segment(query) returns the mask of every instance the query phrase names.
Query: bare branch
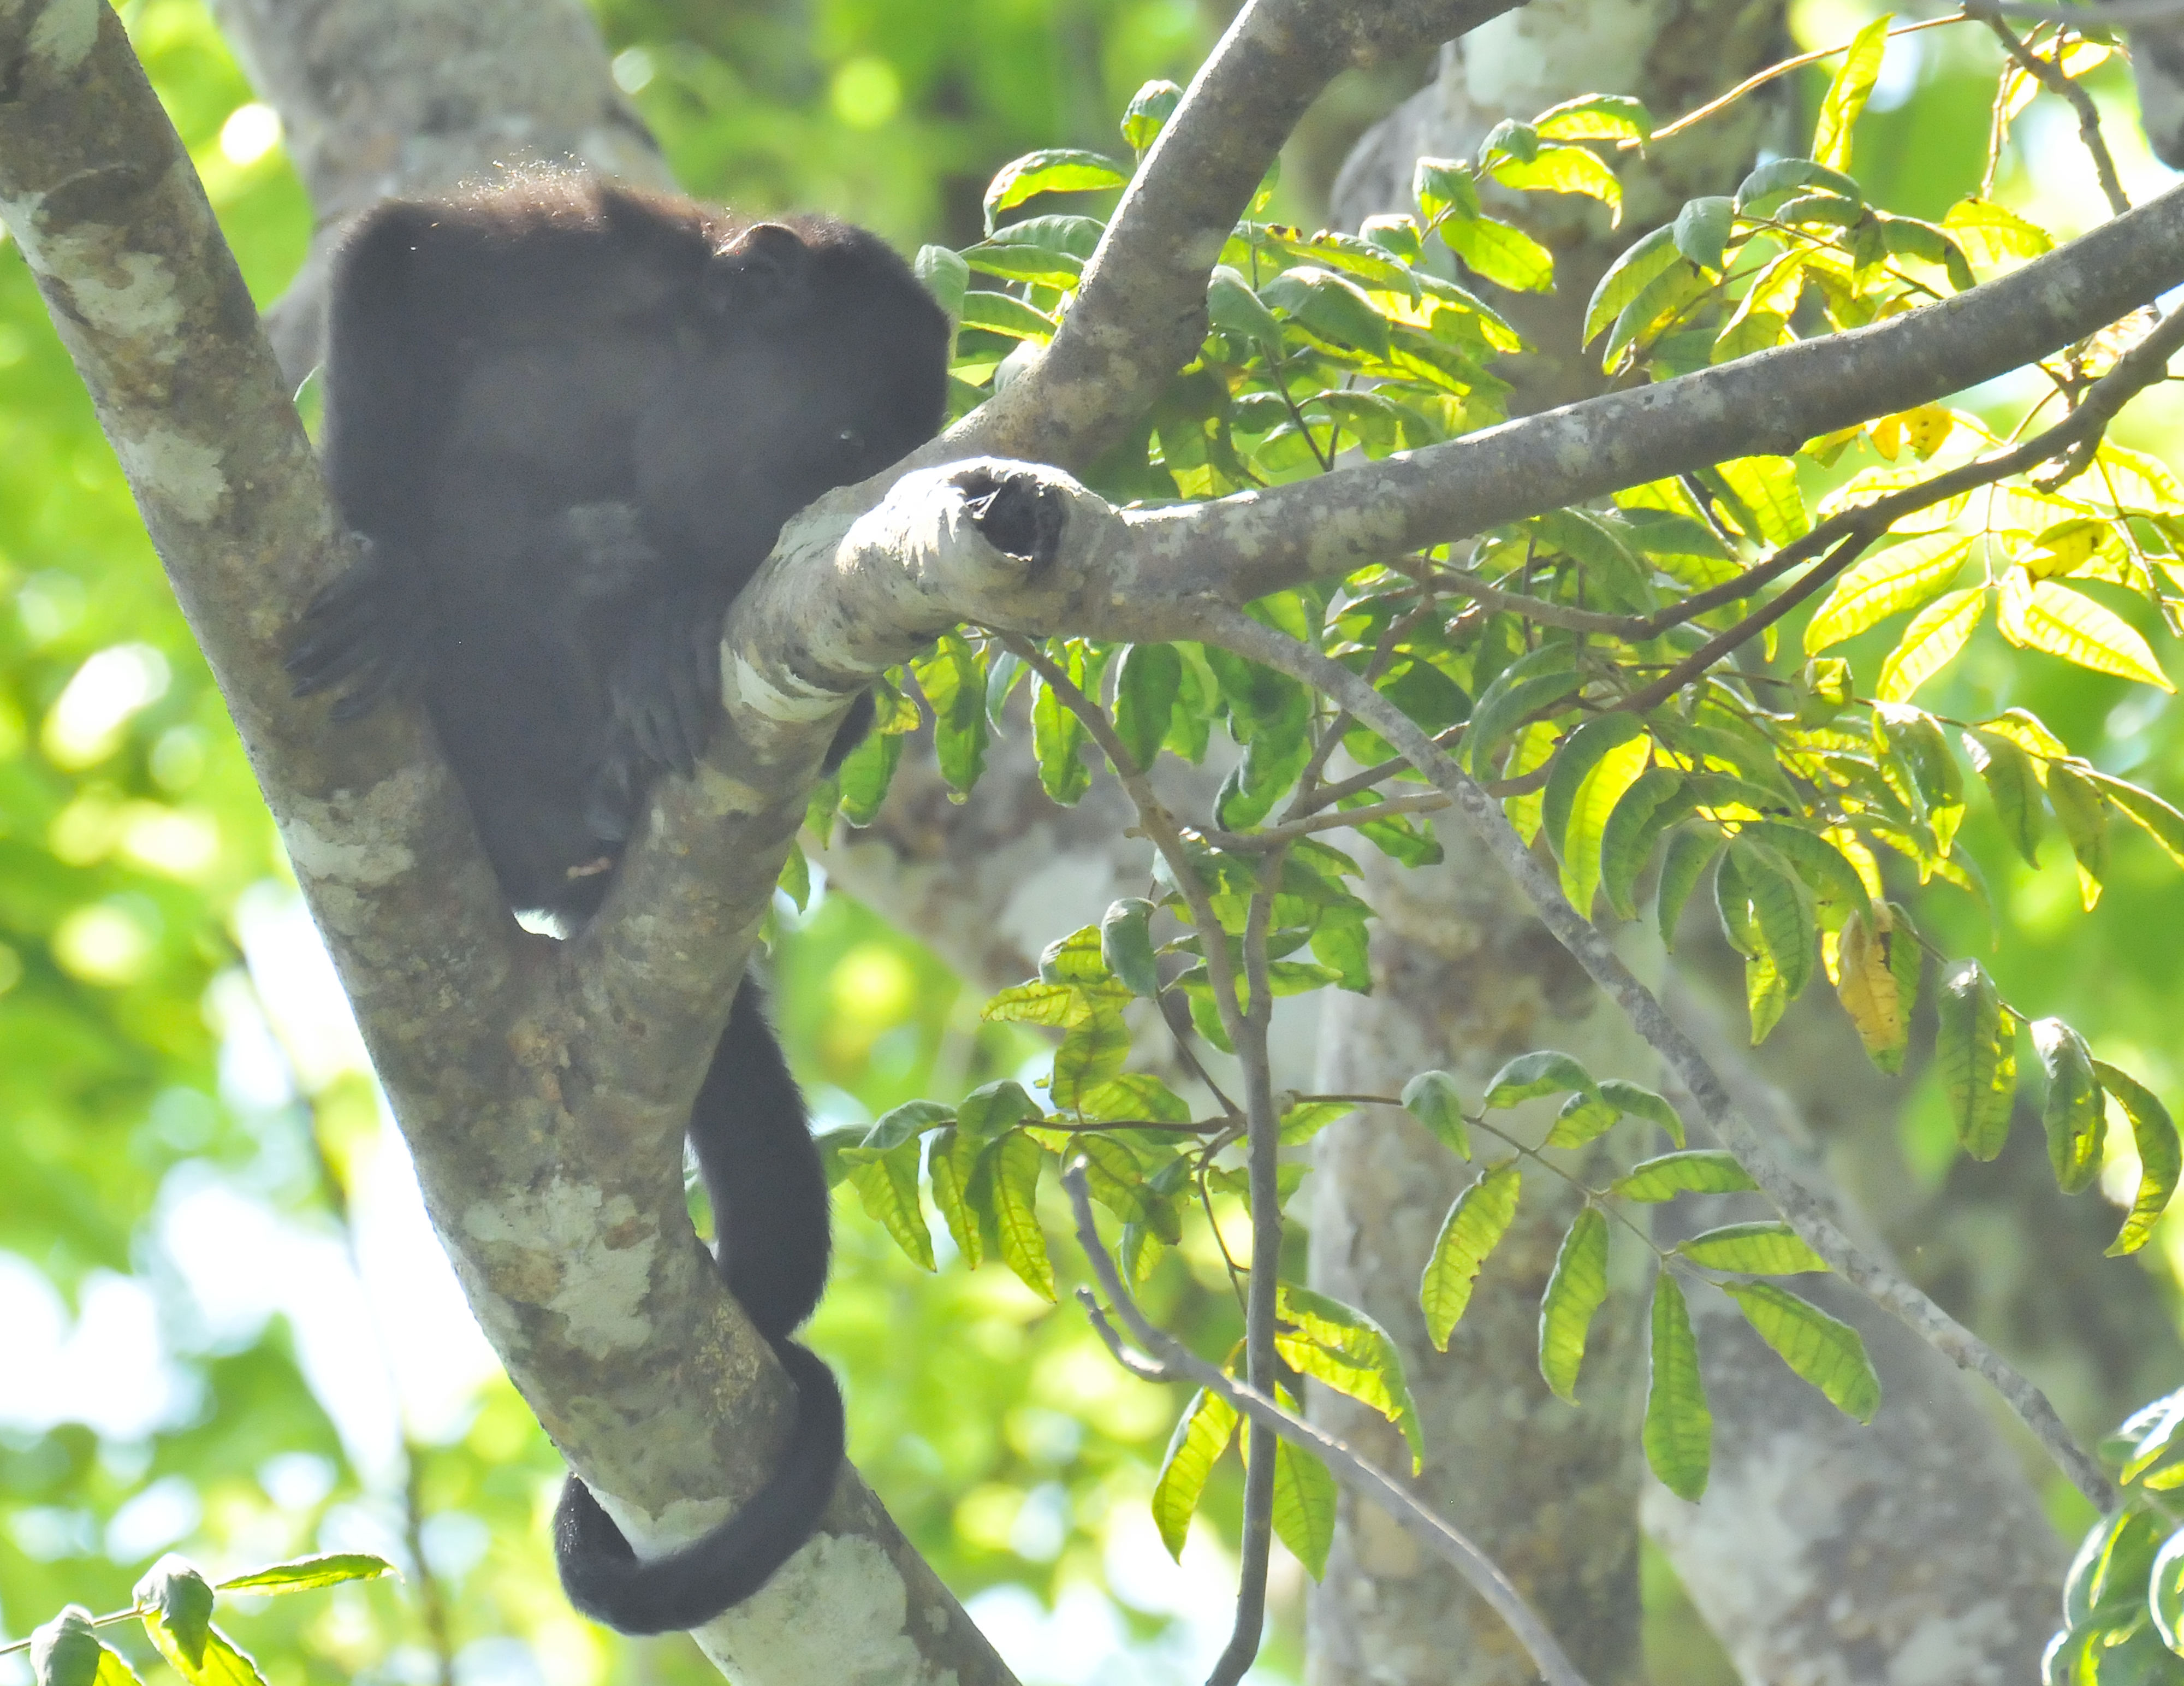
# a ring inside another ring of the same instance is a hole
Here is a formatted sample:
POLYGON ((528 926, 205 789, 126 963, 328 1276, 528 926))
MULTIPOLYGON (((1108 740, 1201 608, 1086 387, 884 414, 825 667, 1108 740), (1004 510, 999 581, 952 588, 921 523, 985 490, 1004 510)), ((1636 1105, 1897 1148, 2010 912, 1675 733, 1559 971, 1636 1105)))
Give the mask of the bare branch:
POLYGON ((1507 1624, 1549 1686, 1586 1686, 1584 1678, 1502 1570, 1454 1526, 1424 1505, 1391 1476, 1360 1456, 1342 1441, 1283 1409, 1273 1398, 1245 1382, 1238 1382, 1150 1322, 1133 1300, 1099 1239, 1082 1168, 1074 1164, 1063 1173, 1075 1214, 1078 1237, 1112 1306, 1150 1361, 1128 1352, 1089 1290, 1079 1289, 1078 1296, 1109 1350, 1125 1368, 1150 1381, 1187 1381, 1224 1399, 1253 1423, 1317 1453, 1344 1487, 1379 1506, 1429 1550, 1450 1564, 1507 1624))

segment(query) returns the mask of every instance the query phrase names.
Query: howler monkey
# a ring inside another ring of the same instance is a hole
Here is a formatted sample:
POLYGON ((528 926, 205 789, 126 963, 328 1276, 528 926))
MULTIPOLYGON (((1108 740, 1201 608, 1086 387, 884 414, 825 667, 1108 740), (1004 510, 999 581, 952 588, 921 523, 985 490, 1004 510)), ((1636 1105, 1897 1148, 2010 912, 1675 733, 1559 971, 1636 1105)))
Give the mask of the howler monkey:
MULTIPOLYGON (((905 264, 871 233, 822 216, 755 222, 579 176, 546 176, 438 202, 388 201, 364 215, 340 246, 332 276, 324 458, 334 498, 362 544, 361 560, 311 603, 288 661, 299 694, 339 688, 335 717, 354 717, 395 692, 419 688, 509 902, 571 924, 594 912, 654 776, 691 770, 719 706, 718 647, 727 606, 768 554, 785 519, 823 491, 876 472, 935 433, 944 406, 947 321, 905 264)), ((643 1563, 578 1479, 567 1481, 555 1526, 564 1588, 579 1611, 628 1633, 696 1627, 755 1591, 809 1536, 832 1492, 843 1450, 842 1399, 828 1367, 789 1337, 822 1294, 828 1256, 828 1196, 804 1107, 751 984, 744 984, 696 1102, 688 1133, 717 1218, 719 1270, 797 1384, 799 1421, 773 1476, 745 1506, 696 1543, 643 1563)), ((861 702, 829 754, 837 762, 870 719, 861 702)))

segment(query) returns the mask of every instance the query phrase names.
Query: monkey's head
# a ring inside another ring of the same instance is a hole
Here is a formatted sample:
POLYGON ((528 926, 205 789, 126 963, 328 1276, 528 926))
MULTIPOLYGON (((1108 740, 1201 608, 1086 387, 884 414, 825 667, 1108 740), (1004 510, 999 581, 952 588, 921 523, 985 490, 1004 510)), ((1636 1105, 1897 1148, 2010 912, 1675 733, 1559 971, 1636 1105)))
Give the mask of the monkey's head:
POLYGON ((701 290, 705 322, 695 337, 700 349, 677 366, 639 428, 640 502, 672 541, 757 564, 788 516, 825 491, 878 472, 933 436, 944 413, 948 331, 944 315, 900 258, 874 235, 831 219, 817 216, 749 225, 729 232, 710 258, 701 290))

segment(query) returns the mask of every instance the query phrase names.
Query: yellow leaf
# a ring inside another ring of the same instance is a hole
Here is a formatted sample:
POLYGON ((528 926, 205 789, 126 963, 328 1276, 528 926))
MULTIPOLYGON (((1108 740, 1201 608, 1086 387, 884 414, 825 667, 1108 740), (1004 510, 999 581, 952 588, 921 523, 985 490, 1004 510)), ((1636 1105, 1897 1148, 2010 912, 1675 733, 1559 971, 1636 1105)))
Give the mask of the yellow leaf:
POLYGON ((1973 587, 1944 595, 1915 617, 1883 665, 1875 693, 1884 701, 1907 701, 1919 686, 1953 660, 1968 640, 1983 611, 1985 587, 1973 587))
POLYGON ((2091 670, 2136 680, 2171 693, 2176 688, 2161 671, 2143 637, 2113 612, 2077 592, 2051 580, 2032 580, 2020 569, 2013 569, 2004 578, 1999 597, 1998 620, 2001 631, 2013 644, 2054 655, 2091 670))
MULTIPOLYGON (((1886 933, 1876 935, 1861 912, 1847 919, 1840 936, 1838 996, 1869 1054, 1883 1057, 1898 1054, 1908 1041, 1908 1026, 1898 983, 1889 961, 1886 933)), ((1876 919, 1886 918, 1885 909, 1875 907, 1876 919)))
POLYGON ((1975 539, 1974 536, 1943 533, 1911 539, 1863 557, 1837 580, 1805 631, 1803 643, 1807 654, 1815 654, 1867 629, 1893 613, 1920 604, 1954 578, 1975 539))

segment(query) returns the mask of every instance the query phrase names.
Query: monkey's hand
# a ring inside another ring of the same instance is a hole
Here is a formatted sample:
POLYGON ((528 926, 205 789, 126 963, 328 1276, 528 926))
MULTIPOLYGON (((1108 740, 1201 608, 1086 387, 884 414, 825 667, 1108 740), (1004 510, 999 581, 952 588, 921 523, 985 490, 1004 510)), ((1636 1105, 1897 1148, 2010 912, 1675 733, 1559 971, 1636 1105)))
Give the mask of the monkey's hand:
POLYGON ((362 717, 387 699, 412 689, 426 671, 432 618, 429 593, 421 572, 402 548, 359 533, 359 561, 319 592, 307 606, 284 667, 293 678, 292 694, 298 697, 348 684, 331 710, 331 718, 342 722, 362 717))
MULTIPOLYGON (((668 587, 636 607, 621 659, 609 682, 616 727, 611 756, 626 755, 689 777, 708 740, 720 706, 720 647, 728 595, 710 583, 668 587)), ((642 769, 632 768, 631 784, 642 784, 642 769)))

